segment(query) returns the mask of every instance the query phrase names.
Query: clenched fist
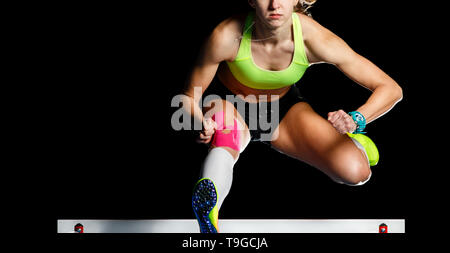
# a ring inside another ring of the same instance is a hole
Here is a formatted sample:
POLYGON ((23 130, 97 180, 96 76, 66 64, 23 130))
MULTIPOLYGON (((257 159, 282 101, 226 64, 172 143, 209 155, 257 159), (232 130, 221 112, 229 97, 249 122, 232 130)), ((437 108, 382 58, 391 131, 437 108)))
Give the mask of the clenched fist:
POLYGON ((342 110, 337 110, 339 111, 329 112, 328 115, 328 120, 339 133, 343 134, 348 133, 346 132, 352 133, 356 130, 357 126, 355 122, 353 121, 352 117, 342 110))
POLYGON ((210 118, 204 118, 202 124, 202 130, 199 134, 198 139, 197 137, 197 142, 206 144, 210 142, 212 137, 215 132, 215 131, 217 128, 217 123, 210 118))

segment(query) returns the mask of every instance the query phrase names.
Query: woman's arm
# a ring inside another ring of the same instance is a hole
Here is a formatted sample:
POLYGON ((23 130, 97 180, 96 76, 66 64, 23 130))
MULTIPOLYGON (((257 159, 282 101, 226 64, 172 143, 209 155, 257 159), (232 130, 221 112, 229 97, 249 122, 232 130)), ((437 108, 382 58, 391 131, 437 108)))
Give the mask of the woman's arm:
POLYGON ((202 122, 203 130, 200 134, 200 142, 208 142, 214 132, 213 125, 209 119, 204 119, 202 110, 199 106, 199 101, 203 93, 210 84, 214 77, 221 62, 226 60, 230 60, 238 49, 239 45, 235 30, 237 22, 230 18, 230 19, 224 21, 215 28, 201 49, 198 57, 187 80, 184 88, 183 107, 197 122, 202 122))
POLYGON ((402 99, 402 89, 396 82, 379 68, 367 59, 353 51, 342 39, 307 16, 302 16, 304 25, 306 27, 305 42, 309 55, 313 62, 324 62, 333 64, 352 80, 373 92, 365 104, 364 104, 356 110, 363 114, 368 124, 388 111, 398 102, 402 99))

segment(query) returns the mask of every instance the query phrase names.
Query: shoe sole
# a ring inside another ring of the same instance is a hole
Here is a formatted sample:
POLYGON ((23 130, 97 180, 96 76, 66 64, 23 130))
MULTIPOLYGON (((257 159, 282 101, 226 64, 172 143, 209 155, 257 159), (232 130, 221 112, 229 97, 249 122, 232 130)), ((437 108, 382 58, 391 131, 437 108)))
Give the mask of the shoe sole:
POLYGON ((213 209, 216 205, 217 201, 217 193, 214 185, 212 181, 208 179, 203 179, 197 183, 194 189, 192 200, 193 209, 199 224, 201 233, 217 233, 217 229, 214 226, 210 218, 210 214, 213 209))

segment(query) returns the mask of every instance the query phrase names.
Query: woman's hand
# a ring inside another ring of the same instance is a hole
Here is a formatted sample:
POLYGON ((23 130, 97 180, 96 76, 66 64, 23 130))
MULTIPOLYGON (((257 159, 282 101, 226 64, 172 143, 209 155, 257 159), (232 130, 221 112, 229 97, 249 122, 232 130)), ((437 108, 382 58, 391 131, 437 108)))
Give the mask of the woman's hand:
POLYGON ((339 133, 343 134, 348 133, 346 132, 352 133, 356 130, 357 126, 355 122, 353 121, 352 117, 342 110, 337 110, 339 111, 329 112, 328 115, 328 120, 339 133))
POLYGON ((204 118, 202 124, 202 131, 200 131, 197 141, 198 143, 202 143, 206 144, 210 142, 214 133, 217 128, 217 124, 210 118, 204 118))

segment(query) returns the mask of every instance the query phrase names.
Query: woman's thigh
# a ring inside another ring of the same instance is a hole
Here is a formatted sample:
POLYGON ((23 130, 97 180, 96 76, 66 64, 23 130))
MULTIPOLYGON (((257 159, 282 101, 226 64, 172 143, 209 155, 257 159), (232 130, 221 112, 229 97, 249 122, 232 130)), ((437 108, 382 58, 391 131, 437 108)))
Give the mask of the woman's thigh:
POLYGON ((359 149, 348 136, 338 133, 329 122, 316 113, 306 102, 300 102, 293 106, 279 124, 278 133, 271 142, 272 146, 279 151, 285 154, 307 163, 317 168, 329 176, 335 181, 352 185, 364 181, 370 177, 371 172, 366 158, 364 152, 359 149))

